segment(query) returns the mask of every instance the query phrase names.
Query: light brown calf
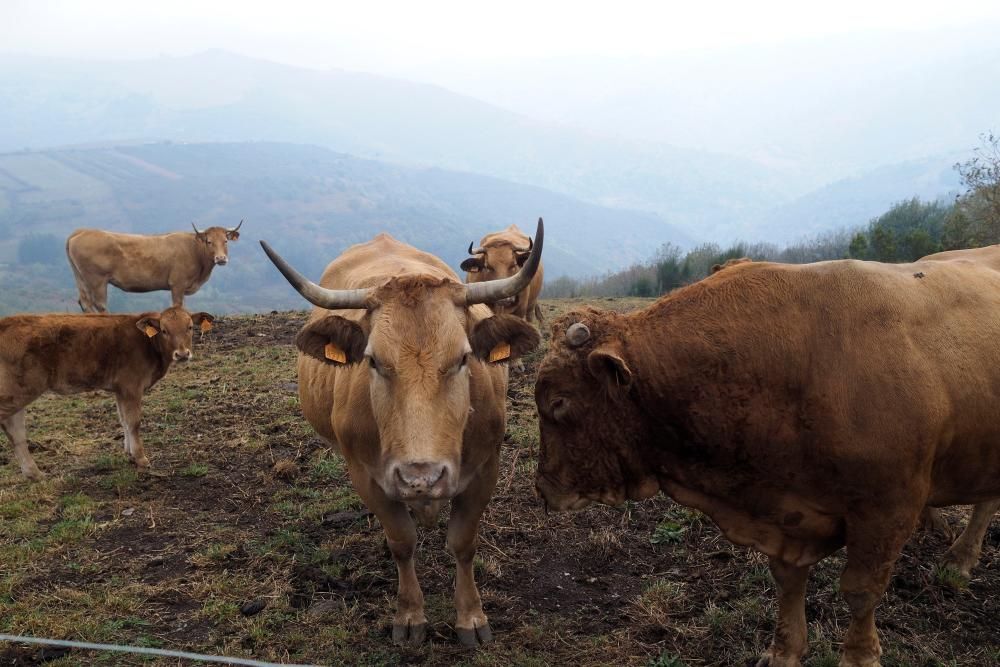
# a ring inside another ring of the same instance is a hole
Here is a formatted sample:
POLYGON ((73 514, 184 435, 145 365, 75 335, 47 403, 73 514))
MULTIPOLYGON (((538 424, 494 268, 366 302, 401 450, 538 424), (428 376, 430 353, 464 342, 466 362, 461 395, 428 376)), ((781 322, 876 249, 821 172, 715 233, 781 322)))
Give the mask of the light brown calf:
POLYGON ((13 445, 16 459, 23 473, 31 479, 40 479, 42 475, 28 449, 25 425, 25 408, 45 392, 69 394, 102 389, 114 394, 124 432, 124 449, 138 467, 149 466, 139 433, 142 394, 163 377, 173 362, 191 359, 193 327, 209 328, 214 318, 206 313, 190 314, 181 308, 173 307, 159 313, 152 312, 135 315, 20 315, 0 319, 0 424, 13 445))

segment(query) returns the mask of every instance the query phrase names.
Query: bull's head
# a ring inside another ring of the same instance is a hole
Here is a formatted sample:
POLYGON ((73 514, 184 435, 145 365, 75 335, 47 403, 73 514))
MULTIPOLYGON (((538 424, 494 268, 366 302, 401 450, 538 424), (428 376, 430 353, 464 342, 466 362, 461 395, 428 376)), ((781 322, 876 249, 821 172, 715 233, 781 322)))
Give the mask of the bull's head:
POLYGON ((200 231, 192 221, 196 240, 204 244, 205 251, 211 255, 214 265, 226 265, 228 261, 228 241, 238 240, 240 227, 243 223, 243 219, 235 228, 227 228, 215 226, 200 231))
POLYGON ((641 499, 655 494, 660 487, 641 456, 646 440, 645 419, 632 399, 634 369, 627 359, 626 330, 621 315, 590 309, 568 314, 553 324, 551 346, 540 366, 535 391, 541 438, 536 486, 548 507, 558 510, 577 510, 595 501, 618 505, 626 499, 641 499))
POLYGON ((191 313, 180 307, 175 306, 167 309, 160 313, 145 313, 136 321, 136 327, 145 334, 165 359, 181 362, 192 359, 193 327, 198 326, 203 333, 211 328, 214 317, 206 312, 191 313))
MULTIPOLYGON (((517 245, 505 240, 494 241, 484 246, 474 248, 471 242, 467 253, 471 256, 462 262, 461 269, 467 272, 468 283, 477 283, 512 277, 519 272, 531 254, 533 246, 533 240, 529 237, 525 245, 517 245)), ((495 302, 494 306, 502 310, 514 305, 517 298, 516 293, 514 296, 495 302)))
POLYGON ((463 490, 459 487, 463 436, 472 403, 470 375, 475 364, 506 363, 535 348, 540 338, 534 327, 515 316, 472 317, 475 304, 491 304, 511 296, 529 284, 539 265, 543 242, 543 222, 539 220, 536 244, 520 271, 507 279, 464 285, 451 279, 416 276, 394 278, 374 289, 331 290, 312 283, 292 268, 264 242, 260 242, 268 256, 294 288, 310 302, 328 310, 363 309, 368 312, 358 321, 331 314, 306 324, 295 340, 300 351, 325 363, 344 367, 363 362, 368 367, 370 404, 377 426, 382 458, 380 470, 370 471, 389 497, 404 500, 448 498, 463 490))

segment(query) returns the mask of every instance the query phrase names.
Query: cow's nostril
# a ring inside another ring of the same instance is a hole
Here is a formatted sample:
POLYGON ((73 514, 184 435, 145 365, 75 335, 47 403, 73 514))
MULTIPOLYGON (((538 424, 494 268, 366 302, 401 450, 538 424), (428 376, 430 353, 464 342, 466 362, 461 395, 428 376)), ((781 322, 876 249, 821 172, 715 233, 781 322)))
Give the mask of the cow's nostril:
POLYGON ((395 471, 397 479, 402 489, 414 492, 429 492, 442 483, 446 478, 447 468, 445 464, 434 462, 414 462, 412 463, 404 463, 397 466, 395 471))

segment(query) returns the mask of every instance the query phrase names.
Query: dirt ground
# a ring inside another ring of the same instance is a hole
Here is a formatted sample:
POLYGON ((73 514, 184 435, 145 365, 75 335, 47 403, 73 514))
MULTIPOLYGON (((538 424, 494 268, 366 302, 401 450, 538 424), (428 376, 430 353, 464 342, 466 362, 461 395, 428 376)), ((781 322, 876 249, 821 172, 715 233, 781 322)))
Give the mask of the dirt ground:
MULTIPOLYGON (((0 632, 149 646, 298 663, 385 665, 750 665, 767 645, 774 627, 774 589, 763 557, 728 543, 704 516, 661 497, 615 509, 594 507, 573 515, 544 515, 532 489, 538 442, 532 385, 541 349, 512 377, 508 404, 510 416, 498 486, 483 521, 476 575, 497 641, 476 652, 460 648, 453 633, 453 563, 444 550, 444 526, 421 532, 417 566, 431 625, 428 643, 417 649, 398 649, 388 639, 397 578, 380 527, 350 488, 341 460, 318 439, 299 414, 292 339, 304 320, 304 312, 220 318, 214 330, 196 342, 195 361, 172 370, 144 401, 143 431, 153 471, 138 474, 124 457, 113 400, 104 394, 44 398, 28 409, 29 439, 46 481, 32 484, 22 479, 5 442, 0 467, 0 632)), ((917 534, 905 550, 877 616, 886 665, 998 665, 1000 659, 1000 527, 994 522, 972 581, 961 583, 936 566, 948 543, 938 535, 917 534)), ((815 568, 807 600, 811 651, 806 665, 837 665, 836 649, 847 623, 846 607, 836 593, 842 558, 834 556, 815 568)), ((175 665, 179 662, 0 644, 0 665, 175 665)), ((542 305, 549 318, 580 302, 558 301, 542 305)), ((628 309, 641 304, 637 300, 599 300, 602 307, 628 309)), ((965 507, 946 512, 954 526, 966 520, 965 507)))

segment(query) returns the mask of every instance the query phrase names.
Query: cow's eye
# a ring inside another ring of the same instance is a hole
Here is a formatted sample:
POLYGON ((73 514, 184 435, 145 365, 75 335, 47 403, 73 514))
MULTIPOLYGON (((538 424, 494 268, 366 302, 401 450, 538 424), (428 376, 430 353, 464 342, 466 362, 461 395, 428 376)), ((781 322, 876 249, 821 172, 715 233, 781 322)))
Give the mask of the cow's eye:
POLYGON ((391 370, 375 359, 372 355, 368 355, 367 358, 370 368, 380 376, 384 378, 389 378, 391 375, 391 370))
POLYGON ((465 353, 458 361, 447 368, 442 370, 442 374, 447 375, 452 375, 456 374, 467 367, 469 359, 469 353, 465 353))
POLYGON ((556 397, 550 402, 549 410, 552 420, 556 422, 560 422, 565 421, 570 409, 570 400, 564 397, 556 397))

